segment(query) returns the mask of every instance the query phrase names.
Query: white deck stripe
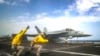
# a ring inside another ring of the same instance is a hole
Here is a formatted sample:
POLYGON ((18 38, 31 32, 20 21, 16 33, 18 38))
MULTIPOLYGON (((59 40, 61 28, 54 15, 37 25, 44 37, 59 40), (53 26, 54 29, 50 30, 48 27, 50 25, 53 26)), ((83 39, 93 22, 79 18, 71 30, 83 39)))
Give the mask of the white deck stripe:
MULTIPOLYGON (((91 54, 83 53, 73 52, 63 51, 55 50, 51 50, 50 51, 62 53, 69 54, 81 55, 92 56, 100 56, 100 55, 91 54)), ((50 49, 41 49, 44 50, 48 50, 50 49)))
POLYGON ((82 53, 72 52, 64 51, 52 50, 54 52, 66 53, 71 54, 81 55, 85 55, 94 56, 100 56, 100 55, 90 54, 82 53))
POLYGON ((0 51, 1 54, 4 54, 8 56, 12 56, 11 55, 5 52, 0 51))

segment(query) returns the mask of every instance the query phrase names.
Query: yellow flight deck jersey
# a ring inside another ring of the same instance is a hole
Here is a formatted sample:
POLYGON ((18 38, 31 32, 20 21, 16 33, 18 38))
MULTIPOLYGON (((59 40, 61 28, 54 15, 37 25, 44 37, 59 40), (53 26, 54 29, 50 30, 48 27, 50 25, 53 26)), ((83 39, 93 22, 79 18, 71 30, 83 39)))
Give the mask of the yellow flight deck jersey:
POLYGON ((31 42, 31 46, 33 44, 41 44, 48 43, 48 39, 43 38, 41 35, 37 35, 31 42))
POLYGON ((25 34, 27 30, 27 29, 28 28, 24 29, 14 37, 12 41, 12 45, 21 45, 24 33, 25 34))

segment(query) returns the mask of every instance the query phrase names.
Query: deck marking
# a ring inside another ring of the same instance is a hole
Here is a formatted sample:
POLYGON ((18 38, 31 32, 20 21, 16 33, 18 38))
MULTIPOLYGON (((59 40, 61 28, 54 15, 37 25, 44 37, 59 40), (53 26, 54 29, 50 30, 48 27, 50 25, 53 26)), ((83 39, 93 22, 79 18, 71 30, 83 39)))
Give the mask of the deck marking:
POLYGON ((91 54, 83 53, 74 52, 64 51, 55 50, 43 49, 44 50, 50 50, 48 51, 56 52, 68 54, 72 54, 76 55, 74 54, 79 55, 85 55, 88 56, 86 55, 91 56, 100 56, 100 55, 91 54))
POLYGON ((66 53, 71 54, 81 55, 85 55, 94 56, 100 56, 100 55, 90 54, 82 53, 72 52, 64 51, 52 50, 54 52, 66 53))
POLYGON ((0 55, 4 54, 8 56, 13 56, 5 52, 0 51, 0 55))

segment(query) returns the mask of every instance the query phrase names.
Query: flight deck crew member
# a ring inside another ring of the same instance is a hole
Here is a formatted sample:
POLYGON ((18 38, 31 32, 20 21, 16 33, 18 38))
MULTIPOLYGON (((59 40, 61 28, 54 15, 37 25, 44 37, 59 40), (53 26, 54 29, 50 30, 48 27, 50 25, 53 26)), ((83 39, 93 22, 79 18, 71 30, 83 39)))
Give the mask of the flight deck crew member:
POLYGON ((42 48, 42 45, 46 43, 48 43, 48 39, 45 38, 44 33, 42 33, 34 37, 32 41, 31 42, 31 48, 32 46, 35 50, 36 48, 36 56, 40 56, 40 52, 42 48))
POLYGON ((21 45, 23 40, 23 36, 29 28, 29 26, 26 27, 26 28, 21 31, 19 31, 21 32, 17 34, 13 39, 11 45, 11 49, 12 47, 13 53, 12 54, 17 56, 21 56, 20 55, 23 51, 24 50, 24 46, 21 45))

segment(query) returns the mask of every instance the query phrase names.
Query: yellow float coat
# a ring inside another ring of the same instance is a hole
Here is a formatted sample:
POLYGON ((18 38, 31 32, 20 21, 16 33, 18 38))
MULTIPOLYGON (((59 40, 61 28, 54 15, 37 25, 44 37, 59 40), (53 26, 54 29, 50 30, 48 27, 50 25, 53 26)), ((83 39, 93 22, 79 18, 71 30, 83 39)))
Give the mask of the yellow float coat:
POLYGON ((48 39, 43 38, 41 35, 37 35, 36 38, 35 36, 31 42, 31 44, 41 44, 48 43, 48 39))
POLYGON ((23 35, 26 33, 27 29, 28 28, 24 29, 14 37, 12 41, 12 45, 21 45, 23 39, 23 35))

